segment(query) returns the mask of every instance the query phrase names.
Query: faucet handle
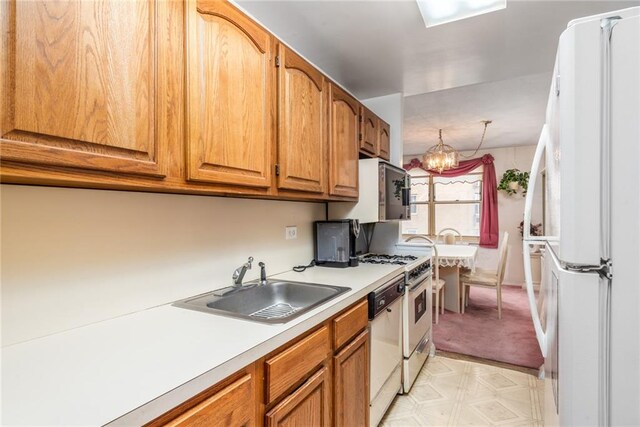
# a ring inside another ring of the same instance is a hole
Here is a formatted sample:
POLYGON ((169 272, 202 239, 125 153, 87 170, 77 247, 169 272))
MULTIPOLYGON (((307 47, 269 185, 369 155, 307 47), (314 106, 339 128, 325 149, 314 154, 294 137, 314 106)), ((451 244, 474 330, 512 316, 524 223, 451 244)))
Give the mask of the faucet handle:
POLYGON ((252 263, 254 260, 254 259, 251 255, 248 259, 247 265, 246 263, 248 269, 251 269, 252 267, 252 263))

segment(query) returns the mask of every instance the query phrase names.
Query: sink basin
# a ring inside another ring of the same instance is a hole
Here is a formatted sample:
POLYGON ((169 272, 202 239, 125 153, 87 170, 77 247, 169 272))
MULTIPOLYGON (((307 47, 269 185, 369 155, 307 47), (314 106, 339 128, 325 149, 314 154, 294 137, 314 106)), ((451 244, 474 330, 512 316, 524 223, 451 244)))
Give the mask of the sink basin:
POLYGON ((248 282, 241 289, 227 288, 179 301, 173 304, 178 307, 239 318, 264 323, 284 323, 352 289, 345 287, 297 282, 268 280, 266 284, 260 285, 256 282, 248 282))

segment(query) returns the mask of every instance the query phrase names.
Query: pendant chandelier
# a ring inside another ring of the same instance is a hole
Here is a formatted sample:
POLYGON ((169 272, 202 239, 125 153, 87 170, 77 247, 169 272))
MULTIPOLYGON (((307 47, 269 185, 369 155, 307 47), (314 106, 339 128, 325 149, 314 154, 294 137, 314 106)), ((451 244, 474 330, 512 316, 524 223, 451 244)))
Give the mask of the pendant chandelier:
POLYGON ((459 152, 449 145, 444 144, 442 137, 442 129, 439 129, 439 141, 436 145, 429 148, 423 156, 423 166, 430 170, 435 170, 441 173, 445 170, 453 169, 459 166, 459 157, 469 158, 475 156, 483 143, 487 127, 492 121, 488 120, 484 120, 484 128, 480 143, 472 155, 468 156, 462 156, 459 152))

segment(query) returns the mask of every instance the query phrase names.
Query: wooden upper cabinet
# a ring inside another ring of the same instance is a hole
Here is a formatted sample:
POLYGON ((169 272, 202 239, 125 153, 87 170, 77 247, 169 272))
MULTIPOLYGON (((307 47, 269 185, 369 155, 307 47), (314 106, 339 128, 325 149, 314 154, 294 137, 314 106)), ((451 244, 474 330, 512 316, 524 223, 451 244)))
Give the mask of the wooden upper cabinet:
POLYGON ((330 113, 329 117, 330 125, 329 160, 330 167, 329 180, 329 195, 340 196, 354 198, 358 198, 359 118, 359 109, 358 102, 344 91, 334 84, 330 84, 330 113))
POLYGON ((360 111, 361 126, 359 140, 360 138, 360 144, 359 146, 360 150, 371 155, 376 156, 378 155, 378 120, 377 116, 365 107, 361 106, 360 111))
POLYGON ((267 188, 272 184, 272 157, 275 96, 273 92, 275 83, 274 42, 271 35, 226 1, 214 0, 189 0, 186 7, 187 57, 187 167, 188 180, 203 182, 267 188))
POLYGON ((330 370, 326 367, 323 367, 307 381, 266 414, 265 426, 270 427, 307 426, 320 427, 328 427, 332 425, 331 416, 331 399, 332 399, 330 370))
POLYGON ((378 138, 379 143, 378 156, 383 159, 389 161, 390 159, 390 125, 380 119, 378 119, 379 126, 378 127, 379 131, 378 132, 379 137, 378 138))
POLYGON ((42 0, 19 1, 9 0, 0 4, 0 27, 2 40, 0 47, 0 147, 3 160, 36 165, 48 165, 160 177, 167 175, 167 157, 158 137, 156 111, 156 36, 157 32, 156 9, 164 6, 154 1, 87 1, 63 0, 54 2, 42 0))
POLYGON ((307 62, 281 43, 278 52, 279 59, 278 86, 279 129, 278 156, 279 175, 278 180, 278 188, 318 193, 326 193, 328 171, 326 158, 327 154, 327 84, 323 75, 307 62))
POLYGON ((339 353, 334 358, 335 379, 334 386, 334 418, 336 427, 369 427, 369 332, 365 330, 339 353))

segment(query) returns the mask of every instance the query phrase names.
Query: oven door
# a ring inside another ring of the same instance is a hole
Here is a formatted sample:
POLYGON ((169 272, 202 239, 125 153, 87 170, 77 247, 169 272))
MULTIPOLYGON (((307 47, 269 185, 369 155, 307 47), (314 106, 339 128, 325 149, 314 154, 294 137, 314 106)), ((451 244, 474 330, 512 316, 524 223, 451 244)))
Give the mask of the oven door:
POLYGON ((404 297, 404 316, 403 321, 404 325, 403 353, 405 358, 410 357, 417 347, 420 342, 430 330, 432 322, 431 305, 432 291, 431 270, 428 270, 425 276, 412 286, 408 288, 404 297))

